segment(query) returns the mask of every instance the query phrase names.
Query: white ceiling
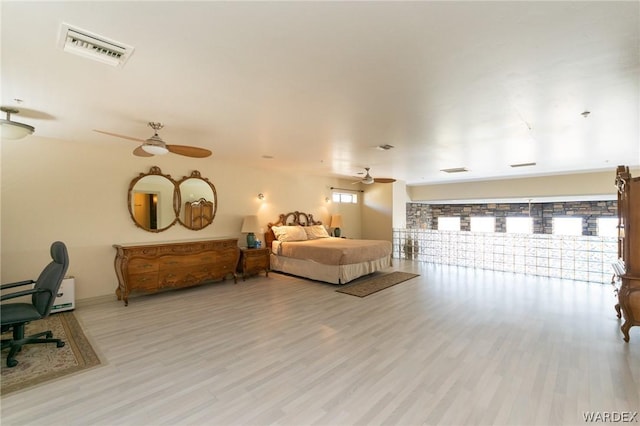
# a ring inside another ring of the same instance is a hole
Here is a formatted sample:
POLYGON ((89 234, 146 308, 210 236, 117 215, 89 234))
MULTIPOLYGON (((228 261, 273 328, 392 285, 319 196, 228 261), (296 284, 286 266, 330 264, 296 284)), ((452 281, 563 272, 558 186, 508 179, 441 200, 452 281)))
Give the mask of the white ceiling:
POLYGON ((160 134, 167 143, 201 146, 214 151, 213 161, 239 161, 246 167, 275 168, 321 175, 351 177, 368 165, 374 177, 393 177, 414 184, 616 169, 616 165, 640 166, 640 2, 148 2, 1 2, 1 105, 16 106, 23 111, 12 119, 36 126, 35 137, 70 140, 82 144, 105 144, 130 156, 135 143, 93 132, 94 128, 144 139, 152 135, 147 121, 164 122, 160 134), (135 51, 124 67, 116 68, 64 52, 57 45, 62 22, 135 47, 135 51), (466 167, 470 172, 448 175, 440 169, 466 167), (535 162, 537 166, 513 169, 509 164, 535 162), (373 148, 383 143, 396 146, 388 152, 373 148))

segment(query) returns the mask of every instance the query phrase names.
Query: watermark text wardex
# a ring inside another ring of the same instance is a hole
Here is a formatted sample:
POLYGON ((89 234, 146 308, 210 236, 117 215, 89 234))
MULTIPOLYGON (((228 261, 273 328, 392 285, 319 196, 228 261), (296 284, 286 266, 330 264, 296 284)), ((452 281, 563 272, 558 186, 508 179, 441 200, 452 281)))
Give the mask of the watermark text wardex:
POLYGON ((583 413, 583 417, 585 422, 593 422, 595 423, 600 422, 604 423, 615 422, 629 423, 632 422, 640 422, 640 419, 637 411, 633 412, 629 411, 588 411, 583 413))

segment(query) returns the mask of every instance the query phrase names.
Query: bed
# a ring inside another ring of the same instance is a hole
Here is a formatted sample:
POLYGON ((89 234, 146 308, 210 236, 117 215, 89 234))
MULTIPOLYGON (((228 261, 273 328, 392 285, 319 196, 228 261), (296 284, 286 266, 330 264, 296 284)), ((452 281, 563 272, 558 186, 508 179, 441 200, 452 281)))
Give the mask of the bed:
POLYGON ((392 247, 391 242, 382 240, 361 240, 330 237, 320 221, 315 221, 311 214, 296 211, 280 215, 278 221, 269 224, 265 237, 266 247, 270 248, 270 270, 276 271, 310 279, 336 284, 345 284, 359 277, 390 267, 392 263, 391 259, 392 247))

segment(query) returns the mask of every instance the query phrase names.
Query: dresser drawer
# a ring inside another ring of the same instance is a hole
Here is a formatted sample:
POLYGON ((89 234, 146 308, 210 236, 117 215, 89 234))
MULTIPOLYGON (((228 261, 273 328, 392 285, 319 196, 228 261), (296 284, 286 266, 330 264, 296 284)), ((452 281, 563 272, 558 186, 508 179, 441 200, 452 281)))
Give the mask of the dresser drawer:
POLYGON ((158 289, 158 272, 151 272, 153 273, 130 274, 128 277, 128 282, 131 289, 136 289, 145 291, 156 290, 158 289))
POLYGON ((129 261, 127 268, 128 274, 136 274, 153 272, 157 272, 159 267, 157 259, 136 258, 129 261))

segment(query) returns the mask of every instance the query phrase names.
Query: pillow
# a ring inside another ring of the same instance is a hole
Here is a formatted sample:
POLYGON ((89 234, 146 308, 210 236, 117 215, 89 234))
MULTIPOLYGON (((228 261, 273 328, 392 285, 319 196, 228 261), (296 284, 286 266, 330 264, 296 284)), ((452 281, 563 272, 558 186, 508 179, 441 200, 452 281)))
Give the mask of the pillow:
POLYGON ((329 236, 326 229, 323 225, 314 225, 312 226, 308 226, 303 228, 306 233, 308 239, 328 238, 329 236))
POLYGON ((294 241, 298 241, 307 240, 307 235, 302 226, 274 226, 271 228, 277 240, 281 242, 294 241))

